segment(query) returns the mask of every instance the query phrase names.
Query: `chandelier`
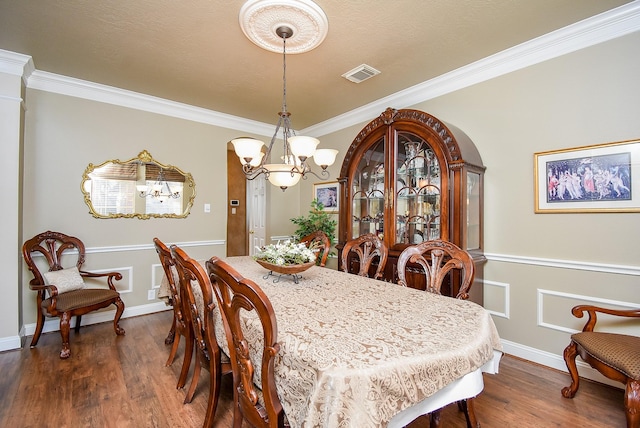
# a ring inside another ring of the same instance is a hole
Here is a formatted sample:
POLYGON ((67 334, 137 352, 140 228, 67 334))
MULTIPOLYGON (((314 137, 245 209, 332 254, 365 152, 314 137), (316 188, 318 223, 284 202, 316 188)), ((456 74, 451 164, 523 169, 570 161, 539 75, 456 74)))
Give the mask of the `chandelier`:
POLYGON ((326 180, 330 177, 327 168, 334 163, 338 151, 333 149, 317 149, 318 139, 307 136, 297 136, 291 125, 290 114, 287 110, 286 99, 286 40, 294 34, 291 27, 283 25, 276 28, 275 32, 283 41, 283 88, 282 109, 279 113, 279 119, 273 136, 264 153, 262 150, 265 142, 251 138, 238 138, 231 141, 243 167, 243 172, 248 180, 252 180, 263 174, 268 181, 284 190, 298 183, 301 177, 306 179, 310 173, 322 180, 326 180), (281 163, 268 163, 272 158, 272 151, 280 130, 282 132, 283 152, 281 163), (311 157, 321 169, 319 175, 311 170, 309 163, 311 157))
POLYGON ((164 199, 169 198, 176 199, 180 198, 180 191, 172 191, 169 185, 164 176, 163 168, 160 169, 157 180, 151 185, 137 185, 138 196, 142 198, 150 197, 155 198, 159 198, 162 203, 164 199))

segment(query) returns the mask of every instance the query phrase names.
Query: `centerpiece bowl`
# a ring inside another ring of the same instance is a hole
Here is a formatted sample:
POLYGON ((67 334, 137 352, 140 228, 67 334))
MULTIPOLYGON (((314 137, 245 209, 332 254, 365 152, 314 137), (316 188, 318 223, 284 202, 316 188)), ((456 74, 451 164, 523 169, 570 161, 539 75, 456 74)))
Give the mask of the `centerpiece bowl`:
POLYGON ((284 275, 291 275, 296 285, 301 277, 299 273, 305 271, 315 264, 318 252, 315 248, 311 249, 307 247, 304 243, 295 243, 287 241, 281 243, 271 244, 258 248, 258 250, 254 255, 254 260, 270 272, 263 278, 265 279, 274 274, 280 274, 274 282, 277 282, 284 275))
POLYGON ((287 265, 279 265, 268 262, 264 260, 256 259, 255 261, 262 266, 267 269, 274 272, 282 274, 288 274, 293 275, 298 273, 303 272, 315 265, 315 261, 316 260, 301 264, 287 265))

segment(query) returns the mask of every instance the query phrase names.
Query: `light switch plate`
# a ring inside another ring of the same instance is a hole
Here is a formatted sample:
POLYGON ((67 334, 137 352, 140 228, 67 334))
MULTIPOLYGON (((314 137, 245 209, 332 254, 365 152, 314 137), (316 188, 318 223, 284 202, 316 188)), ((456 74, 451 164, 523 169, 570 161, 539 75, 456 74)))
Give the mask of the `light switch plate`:
POLYGON ((209 203, 205 203, 204 206, 204 212, 206 213, 210 213, 211 211, 211 205, 209 203))

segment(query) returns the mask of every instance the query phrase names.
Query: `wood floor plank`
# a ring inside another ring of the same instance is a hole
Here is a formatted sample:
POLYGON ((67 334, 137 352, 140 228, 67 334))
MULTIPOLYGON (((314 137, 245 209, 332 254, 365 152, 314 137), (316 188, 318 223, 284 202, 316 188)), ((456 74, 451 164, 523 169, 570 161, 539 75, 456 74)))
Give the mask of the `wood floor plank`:
MULTIPOLYGON (((43 334, 37 347, 29 349, 30 337, 22 349, 0 353, 0 426, 26 428, 56 427, 159 428, 202 427, 208 396, 208 375, 203 370, 192 404, 183 404, 185 392, 176 388, 184 351, 182 342, 173 366, 164 366, 170 347, 163 343, 171 323, 172 312, 167 311, 123 320, 120 325, 126 329, 126 336, 115 336, 112 322, 84 327, 79 334, 71 333, 71 359, 59 360, 60 338, 58 332, 43 334)), ((575 398, 571 400, 562 397, 559 390, 570 383, 568 374, 510 356, 502 358, 499 375, 484 375, 485 389, 475 401, 476 414, 483 428, 536 427, 624 427, 623 390, 584 380, 575 398)), ((223 379, 222 390, 214 427, 229 428, 232 422, 232 398, 230 377, 223 379)), ((465 417, 454 404, 442 410, 442 427, 466 427, 465 417)), ((428 418, 422 417, 410 424, 407 428, 424 428, 429 427, 428 418)))

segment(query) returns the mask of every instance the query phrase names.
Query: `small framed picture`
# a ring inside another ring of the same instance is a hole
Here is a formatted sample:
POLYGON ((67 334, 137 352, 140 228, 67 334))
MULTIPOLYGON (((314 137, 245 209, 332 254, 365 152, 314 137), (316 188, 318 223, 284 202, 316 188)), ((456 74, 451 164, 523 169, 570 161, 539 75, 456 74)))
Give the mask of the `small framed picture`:
POLYGON ((640 212, 640 140, 618 142, 538 153, 534 153, 535 213, 586 213, 609 212, 640 212))
POLYGON ((339 212, 339 183, 336 181, 332 182, 324 183, 315 183, 313 189, 314 195, 314 199, 318 200, 324 206, 323 211, 328 212, 339 212))

